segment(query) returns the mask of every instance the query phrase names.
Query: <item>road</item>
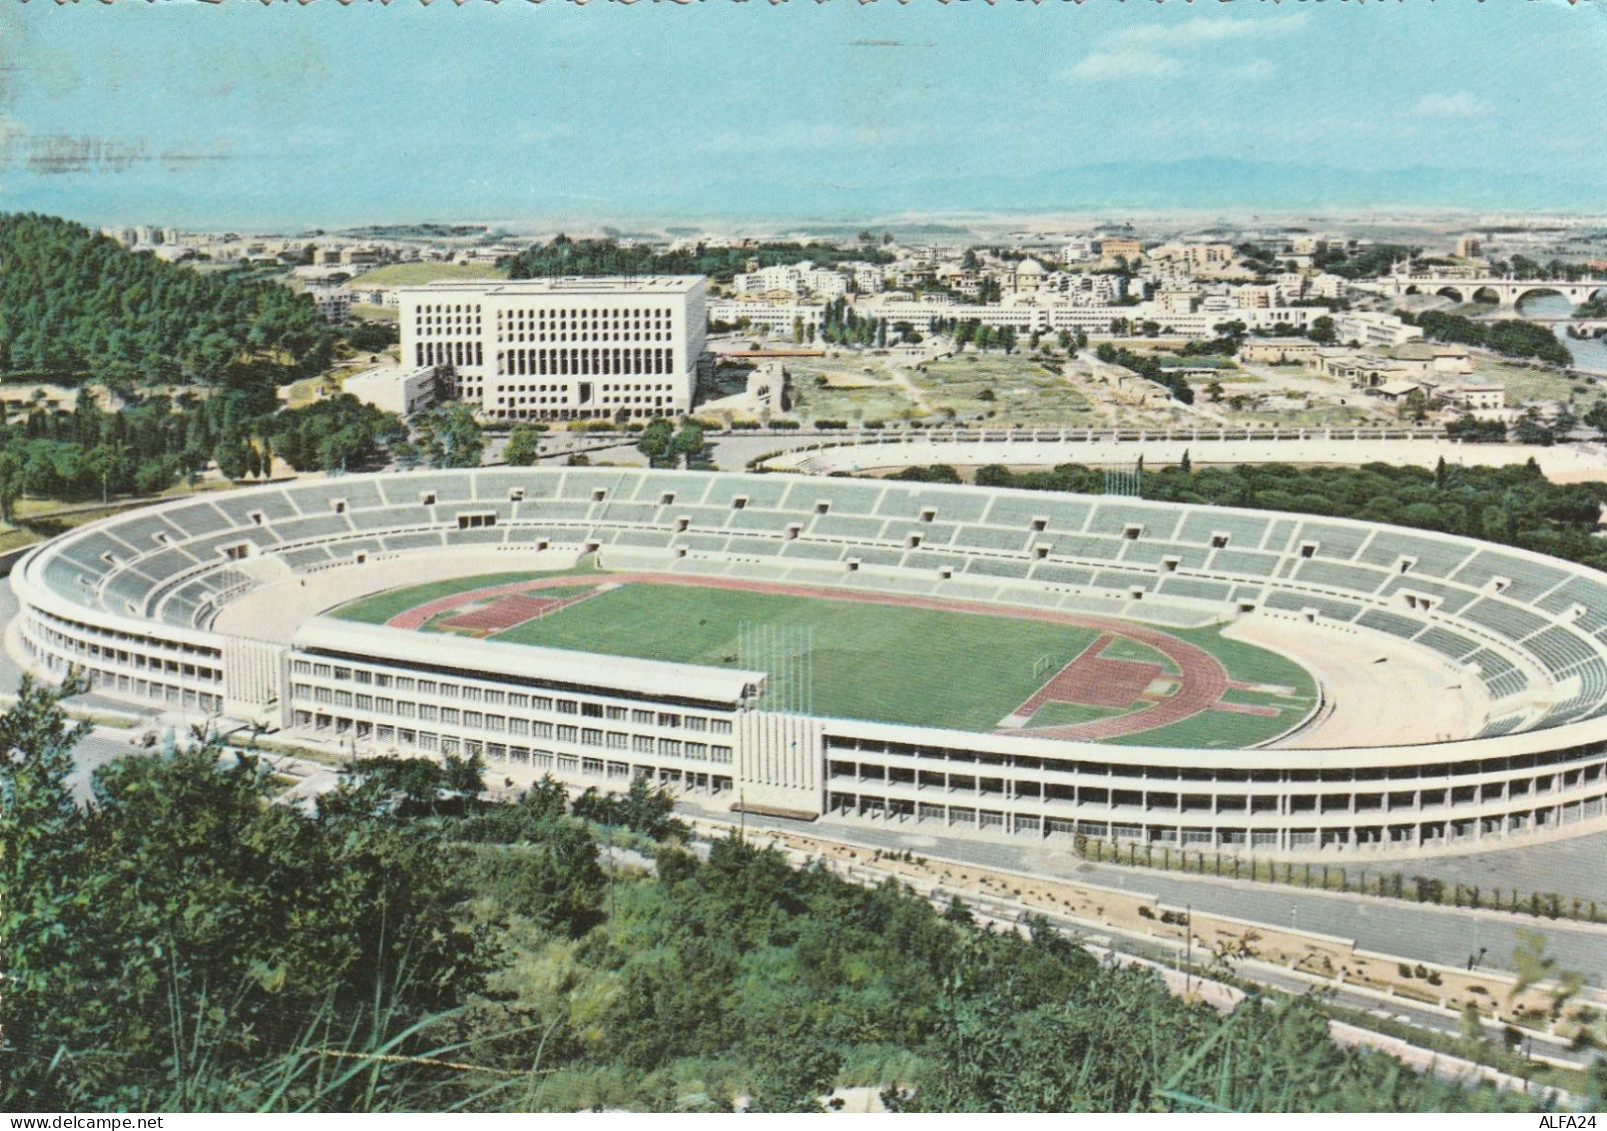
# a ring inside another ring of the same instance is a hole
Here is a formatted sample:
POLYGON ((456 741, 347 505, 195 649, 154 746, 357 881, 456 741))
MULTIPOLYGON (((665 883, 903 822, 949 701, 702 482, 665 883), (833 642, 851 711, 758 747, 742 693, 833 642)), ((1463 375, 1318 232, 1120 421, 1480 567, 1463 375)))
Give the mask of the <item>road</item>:
MULTIPOLYGON (((944 909, 958 895, 981 923, 1005 929, 1018 929, 1028 915, 1040 916, 1054 928, 1097 957, 1125 965, 1139 964, 1157 971, 1173 993, 1197 995, 1219 1009, 1230 1010, 1246 995, 1233 985, 1213 979, 1231 975, 1241 981, 1295 996, 1317 993, 1331 1005, 1450 1037, 1461 1036, 1461 1014, 1261 961, 1245 960, 1218 974, 1208 968, 1208 956, 1186 943, 1135 933, 1022 904, 996 894, 918 882, 911 885, 936 908, 944 909)), ((1421 1071, 1432 1071, 1448 1080, 1483 1075, 1506 1087, 1524 1087, 1523 1082, 1489 1069, 1334 1020, 1329 1030, 1340 1043, 1379 1046, 1421 1071)), ((874 886, 896 876, 872 862, 848 863, 791 849, 785 852, 792 864, 802 867, 817 862, 851 882, 874 886)), ((1570 1048, 1566 1042, 1538 1033, 1530 1035, 1528 1054, 1566 1067, 1585 1068, 1594 1054, 1570 1048)), ((1502 1024, 1484 1021, 1487 1038, 1497 1043, 1505 1036, 1502 1024)), ((699 834, 720 835, 726 826, 698 824, 699 834)))
MULTIPOLYGON (((1360 950, 1457 967, 1484 948, 1486 966, 1511 970, 1520 930, 1538 931, 1561 968, 1581 972, 1592 986, 1607 987, 1607 926, 1534 919, 1497 912, 1421 905, 1373 897, 1315 891, 1279 885, 1250 883, 1088 862, 1066 850, 1055 851, 1035 843, 1029 846, 907 833, 892 829, 827 820, 809 823, 749 814, 745 821, 750 828, 773 828, 988 867, 1004 869, 1155 895, 1170 908, 1191 905, 1200 911, 1260 923, 1301 929, 1355 941, 1360 950)), ((1429 862, 1402 861, 1400 866, 1415 871, 1429 862)))

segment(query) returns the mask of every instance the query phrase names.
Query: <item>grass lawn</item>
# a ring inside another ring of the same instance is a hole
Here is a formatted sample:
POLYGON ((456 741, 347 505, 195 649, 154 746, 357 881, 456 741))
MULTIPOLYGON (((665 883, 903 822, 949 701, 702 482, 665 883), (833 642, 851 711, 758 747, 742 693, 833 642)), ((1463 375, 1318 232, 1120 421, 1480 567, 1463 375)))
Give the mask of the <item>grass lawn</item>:
POLYGON ((371 287, 417 285, 436 281, 505 278, 507 272, 494 266, 429 262, 414 262, 386 265, 353 277, 353 285, 359 289, 371 287))
POLYGON ((1582 382, 1570 381, 1554 369, 1528 365, 1518 361, 1498 360, 1475 355, 1473 379, 1496 383, 1505 387, 1509 404, 1519 404, 1533 400, 1548 400, 1567 401, 1570 396, 1584 391, 1582 382))
MULTIPOLYGON (((717 667, 737 666, 739 626, 744 622, 813 629, 813 711, 820 715, 981 732, 991 732, 1051 676, 1096 640, 1097 631, 1018 618, 636 581, 499 634, 492 641, 717 667)), ((1261 692, 1229 692, 1228 700, 1281 707, 1278 718, 1212 711, 1195 718, 1118 741, 1135 744, 1229 747, 1263 741, 1291 727, 1315 702, 1315 682, 1296 663, 1253 645, 1224 639, 1216 628, 1168 630, 1219 657, 1234 681, 1295 689, 1290 697, 1261 692)), ((542 574, 525 571, 487 574, 416 585, 369 596, 336 608, 329 616, 379 625, 410 608, 445 596, 545 577, 573 576, 606 581, 590 562, 575 569, 542 574)), ((1123 710, 1052 702, 1036 712, 1032 727, 1072 725, 1127 713, 1123 710)), ((1117 637, 1102 654, 1172 666, 1149 646, 1117 637)), ((569 596, 590 586, 576 585, 541 591, 548 596, 569 596)), ((460 614, 461 608, 434 619, 424 631, 451 632, 436 622, 460 614)))
POLYGON ((1089 400, 1065 378, 1041 363, 1019 355, 969 353, 931 362, 911 375, 935 408, 953 410, 959 418, 969 420, 983 413, 994 413, 989 422, 996 426, 1014 423, 1044 426, 1086 423, 1091 407, 1089 400))
POLYGON ((1052 701, 1046 703, 1035 713, 1027 725, 1032 728, 1077 725, 1131 713, 1134 708, 1112 708, 1052 701))
POLYGON ((743 622, 813 628, 814 710, 822 715, 988 732, 1039 688, 1045 676, 1033 674, 1033 661, 1046 653, 1066 662, 1095 638, 1093 631, 1020 619, 733 591, 638 583, 628 585, 499 635, 495 640, 719 667, 738 664, 738 626, 743 622))
POLYGON ((8 526, 0 530, 0 552, 6 552, 39 542, 43 540, 42 536, 24 528, 8 526))
POLYGON ((888 385, 852 387, 835 386, 817 387, 812 377, 793 385, 793 414, 810 420, 881 421, 907 419, 921 415, 916 405, 900 387, 888 385))
POLYGON ((1131 639, 1116 637, 1107 644, 1100 654, 1101 659, 1133 661, 1158 665, 1169 675, 1178 675, 1177 667, 1169 658, 1147 645, 1131 639))
MULTIPOLYGON (((1210 653, 1224 666, 1231 681, 1288 688, 1293 692, 1290 696, 1276 701, 1268 701, 1270 705, 1294 704, 1303 712, 1316 700, 1317 690, 1314 678, 1299 664, 1267 649, 1223 636, 1219 627, 1214 626, 1206 628, 1186 629, 1168 629, 1169 633, 1210 653)), ((1258 700, 1232 700, 1228 701, 1253 702, 1258 700)))
POLYGON ((1275 718, 1211 710, 1203 712, 1168 726, 1109 740, 1113 744, 1167 747, 1189 747, 1211 749, 1242 749, 1275 736, 1290 728, 1299 718, 1300 714, 1287 711, 1275 718))
POLYGON ((598 572, 589 559, 586 563, 571 570, 536 573, 529 570, 496 573, 449 579, 391 590, 358 599, 337 607, 326 614, 335 618, 371 624, 384 624, 393 617, 414 607, 445 596, 545 577, 591 574, 598 572))

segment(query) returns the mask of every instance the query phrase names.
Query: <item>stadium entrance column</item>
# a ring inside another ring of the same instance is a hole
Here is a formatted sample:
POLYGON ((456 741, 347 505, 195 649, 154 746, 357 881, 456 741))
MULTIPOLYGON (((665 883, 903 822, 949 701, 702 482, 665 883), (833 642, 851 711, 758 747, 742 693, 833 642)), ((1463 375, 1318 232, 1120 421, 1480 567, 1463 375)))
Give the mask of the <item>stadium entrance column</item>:
POLYGON ((808 716, 759 711, 751 711, 737 717, 736 786, 736 808, 811 820, 824 813, 823 774, 823 721, 808 716))

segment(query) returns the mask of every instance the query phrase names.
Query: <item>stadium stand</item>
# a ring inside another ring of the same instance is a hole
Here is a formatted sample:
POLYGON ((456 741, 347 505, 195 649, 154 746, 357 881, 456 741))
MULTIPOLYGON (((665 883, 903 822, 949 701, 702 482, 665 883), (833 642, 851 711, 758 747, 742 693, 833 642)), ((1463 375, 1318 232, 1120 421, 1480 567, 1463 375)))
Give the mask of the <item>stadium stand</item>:
MULTIPOLYGON (((1607 583, 1589 571, 1525 552, 1444 535, 1361 523, 1129 500, 881 482, 591 468, 531 468, 342 477, 186 499, 90 524, 33 551, 12 575, 22 600, 20 639, 33 667, 50 675, 87 660, 107 694, 215 711, 240 702, 226 643, 208 630, 220 607, 266 578, 363 569, 367 560, 465 547, 514 570, 521 554, 546 546, 598 552, 606 566, 1015 604, 1182 626, 1253 616, 1305 621, 1419 647, 1474 674, 1493 703, 1456 742, 1412 749, 1411 760, 1439 779, 1493 758, 1514 775, 1550 763, 1581 763, 1570 787, 1590 795, 1523 810, 1524 827, 1555 828, 1602 812, 1607 708, 1607 583), (183 685, 152 677, 171 663, 185 676, 183 685)), ((1503 800, 1470 820, 1412 812, 1408 836, 1367 826, 1361 813, 1296 819, 1292 810, 1265 820, 1278 847, 1438 847, 1518 818, 1515 801, 1503 800)), ((907 739, 887 727, 855 737, 854 758, 896 757, 901 740, 923 750, 962 740, 938 731, 907 739)), ((838 789, 821 803, 829 811, 861 813, 871 800, 838 789)), ((1180 826, 1153 818, 1133 826, 1157 841, 1181 836, 1180 826)), ((1387 753, 1338 752, 1395 766, 1400 758, 1387 753)), ((1122 768, 1107 760, 1091 770, 1104 783, 1122 768)), ((253 678, 268 685, 278 678, 259 665, 253 678)), ((1156 764, 1142 774, 1166 777, 1176 771, 1156 764)), ((1044 828, 1042 799, 1030 817, 1044 828)), ((1032 756, 1050 757, 1043 738, 1032 756)))

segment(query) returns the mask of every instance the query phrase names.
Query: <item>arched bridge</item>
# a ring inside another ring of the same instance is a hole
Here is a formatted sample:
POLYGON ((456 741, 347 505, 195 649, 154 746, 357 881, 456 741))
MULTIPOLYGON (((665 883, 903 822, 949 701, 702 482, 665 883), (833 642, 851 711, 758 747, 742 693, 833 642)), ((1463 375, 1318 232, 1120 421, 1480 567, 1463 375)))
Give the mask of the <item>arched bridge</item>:
POLYGON ((1443 295, 1459 302, 1490 301, 1502 306, 1515 307, 1524 297, 1555 292, 1577 306, 1598 295, 1607 294, 1607 279, 1568 280, 1564 279, 1517 279, 1505 277, 1462 277, 1431 274, 1397 274, 1382 277, 1368 288, 1393 297, 1415 294, 1443 295))

